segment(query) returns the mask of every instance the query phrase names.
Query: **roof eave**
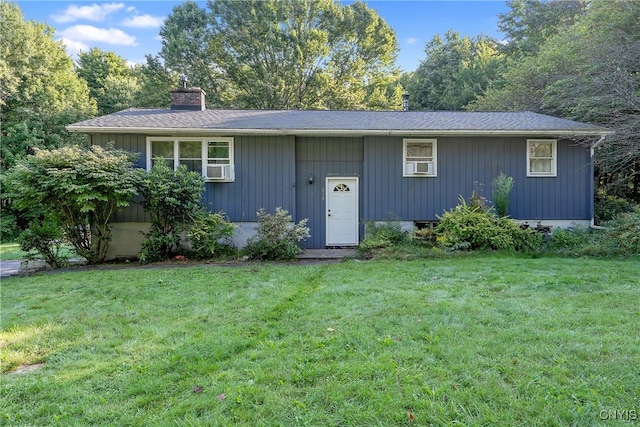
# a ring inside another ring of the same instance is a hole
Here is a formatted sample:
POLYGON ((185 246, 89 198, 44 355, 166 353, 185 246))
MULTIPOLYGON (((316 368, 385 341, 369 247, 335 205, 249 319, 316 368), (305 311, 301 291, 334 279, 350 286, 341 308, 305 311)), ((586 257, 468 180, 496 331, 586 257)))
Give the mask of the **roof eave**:
POLYGON ((205 128, 177 128, 113 127, 90 127, 70 125, 66 127, 69 132, 84 133, 143 133, 147 135, 209 135, 213 134, 221 136, 247 135, 254 136, 268 135, 299 136, 422 136, 473 136, 477 135, 490 136, 561 136, 568 137, 591 136, 605 136, 614 134, 613 131, 601 129, 589 129, 505 130, 462 129, 458 130, 402 130, 398 129, 380 130, 302 129, 227 129, 205 128))

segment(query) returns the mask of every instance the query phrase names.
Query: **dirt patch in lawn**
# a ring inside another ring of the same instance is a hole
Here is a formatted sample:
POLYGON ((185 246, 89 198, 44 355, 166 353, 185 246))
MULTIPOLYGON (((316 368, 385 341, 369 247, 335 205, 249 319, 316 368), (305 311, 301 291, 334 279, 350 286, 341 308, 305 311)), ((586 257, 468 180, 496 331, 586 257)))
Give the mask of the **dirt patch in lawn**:
POLYGON ((31 373, 36 371, 43 367, 45 363, 38 363, 34 364, 29 364, 21 365, 17 367, 13 370, 8 373, 10 375, 14 375, 31 373))

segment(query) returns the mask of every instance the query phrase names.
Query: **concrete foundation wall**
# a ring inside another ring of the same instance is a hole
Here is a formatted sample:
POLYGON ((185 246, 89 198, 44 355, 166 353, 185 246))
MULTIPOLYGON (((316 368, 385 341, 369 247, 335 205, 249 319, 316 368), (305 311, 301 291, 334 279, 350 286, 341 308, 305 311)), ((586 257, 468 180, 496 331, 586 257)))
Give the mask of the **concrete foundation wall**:
POLYGON ((145 233, 149 232, 150 223, 125 222, 127 223, 111 223, 112 239, 109 246, 109 250, 107 254, 107 260, 137 258, 140 252, 145 233))
MULTIPOLYGON (((110 224, 112 232, 112 238, 106 260, 123 259, 129 259, 138 258, 145 233, 149 232, 150 223, 124 222, 126 223, 114 223, 110 224)), ((232 241, 233 246, 240 248, 245 246, 249 238, 255 234, 255 230, 257 226, 257 222, 248 222, 244 223, 236 223, 237 228, 234 231, 234 235, 232 241)))

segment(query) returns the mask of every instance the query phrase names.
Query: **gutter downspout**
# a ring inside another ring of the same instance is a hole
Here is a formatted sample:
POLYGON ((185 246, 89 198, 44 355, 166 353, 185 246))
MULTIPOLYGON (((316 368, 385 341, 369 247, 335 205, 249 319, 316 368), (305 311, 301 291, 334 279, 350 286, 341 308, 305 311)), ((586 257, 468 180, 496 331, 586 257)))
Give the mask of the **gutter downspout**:
POLYGON ((594 159, 595 149, 603 145, 605 140, 605 135, 602 135, 599 140, 590 147, 590 174, 591 178, 590 191, 591 195, 590 204, 590 217, 591 215, 590 224, 590 228, 598 228, 595 224, 595 172, 594 159))

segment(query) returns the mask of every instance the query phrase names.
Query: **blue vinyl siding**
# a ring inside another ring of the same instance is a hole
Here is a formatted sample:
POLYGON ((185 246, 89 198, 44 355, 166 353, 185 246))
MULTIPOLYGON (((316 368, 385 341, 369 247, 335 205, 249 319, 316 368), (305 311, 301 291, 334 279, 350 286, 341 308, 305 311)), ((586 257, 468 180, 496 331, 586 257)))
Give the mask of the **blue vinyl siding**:
MULTIPOLYGON (((395 218, 407 221, 432 220, 457 204, 460 195, 469 200, 475 187, 480 189, 483 196, 491 200, 491 180, 502 172, 514 178, 515 184, 511 194, 510 216, 516 219, 577 220, 591 218, 592 184, 589 148, 559 138, 557 148, 557 177, 527 177, 526 137, 437 137, 437 177, 403 177, 403 138, 394 136, 365 137, 361 138, 270 136, 235 136, 234 141, 235 181, 230 183, 206 183, 203 200, 211 211, 224 211, 233 222, 253 222, 260 207, 272 213, 277 206, 288 210, 296 222, 308 217, 312 236, 304 245, 309 248, 325 247, 325 179, 329 176, 358 176, 360 200, 359 215, 362 221, 395 218), (309 174, 314 174, 314 184, 308 184, 309 174)), ((112 140, 118 148, 140 153, 137 166, 146 168, 146 135, 103 134, 91 136, 91 143, 104 146, 112 140)), ((116 214, 116 222, 148 222, 148 217, 137 203, 116 214)))
MULTIPOLYGON (((311 233, 310 239, 303 243, 306 248, 322 248, 326 246, 326 225, 325 208, 326 192, 325 185, 327 176, 362 176, 363 152, 363 140, 359 138, 317 138, 309 137, 296 139, 296 180, 297 214, 294 218, 297 222, 307 217, 311 233), (314 177, 314 184, 308 184, 308 178, 311 173, 314 177)), ((364 197, 360 188, 360 207, 358 211, 362 212, 362 201, 364 197)))
POLYGON ((260 137, 242 136, 234 138, 235 162, 235 181, 230 183, 205 183, 205 203, 211 211, 224 211, 229 217, 232 222, 248 222, 255 221, 257 211, 262 208, 269 212, 274 212, 276 207, 280 207, 286 210, 295 218, 295 139, 291 137, 260 137))
POLYGON ((99 145, 105 148, 109 143, 113 143, 115 148, 132 152, 133 153, 139 153, 137 160, 136 166, 142 168, 146 167, 146 135, 128 134, 92 134, 90 137, 90 145, 99 145))
POLYGON ((363 178, 363 193, 369 196, 364 201, 364 220, 386 220, 392 215, 405 220, 434 220, 445 211, 457 205, 460 194, 468 200, 475 189, 480 189, 480 195, 491 200, 491 180, 501 172, 514 178, 515 184, 511 194, 510 214, 513 218, 532 219, 589 219, 590 189, 590 158, 589 149, 564 140, 558 140, 558 176, 551 178, 526 178, 526 138, 503 138, 443 137, 438 138, 438 177, 402 177, 402 137, 371 137, 366 139, 363 178))
MULTIPOLYGON (((92 134, 90 137, 90 144, 106 147, 109 143, 113 143, 114 148, 129 151, 133 153, 139 153, 135 165, 140 168, 146 168, 146 136, 134 134, 92 134)), ((114 216, 113 222, 150 222, 150 218, 146 213, 139 203, 140 199, 138 196, 130 206, 122 209, 118 209, 114 216)))
MULTIPOLYGON (((224 211, 232 222, 246 222, 255 221, 257 211, 262 208, 269 212, 273 212, 277 206, 287 210, 295 217, 295 141, 294 137, 253 137, 242 136, 234 138, 235 166, 235 181, 230 183, 205 183, 205 191, 203 195, 203 202, 213 212, 224 211)), ((137 162, 137 167, 146 168, 146 135, 114 134, 100 134, 91 136, 91 143, 104 146, 113 141, 116 148, 140 153, 137 162)), ((149 218, 139 204, 135 203, 116 214, 114 220, 118 222, 148 222, 149 218)))

